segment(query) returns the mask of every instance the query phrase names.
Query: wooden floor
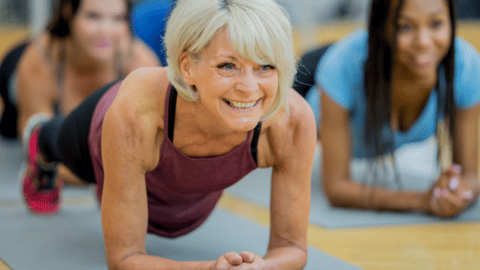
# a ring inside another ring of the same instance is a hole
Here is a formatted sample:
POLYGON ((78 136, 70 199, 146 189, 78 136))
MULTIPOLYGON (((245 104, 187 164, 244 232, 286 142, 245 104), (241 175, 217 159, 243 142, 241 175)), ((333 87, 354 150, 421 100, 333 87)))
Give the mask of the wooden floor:
MULTIPOLYGON (((473 223, 451 223, 431 225, 406 226, 332 230, 319 227, 315 225, 309 225, 308 240, 309 244, 327 253, 364 269, 373 270, 380 270, 389 269, 393 270, 418 269, 432 270, 463 269, 480 269, 480 222, 473 223)), ((224 196, 220 202, 219 207, 269 226, 269 210, 230 196, 224 196)))
MULTIPOLYGON (((308 243, 334 256, 364 269, 374 270, 435 269, 480 269, 480 222, 473 223, 450 223, 430 225, 388 227, 330 230, 313 225, 309 225, 308 243)), ((231 196, 223 196, 218 207, 268 226, 269 222, 268 209, 231 196)), ((324 26, 317 30, 319 44, 336 40, 351 31, 362 26, 349 23, 324 26)), ((28 35, 26 30, 7 27, 0 28, 0 54, 13 43, 28 35)), ((478 50, 480 47, 480 23, 464 23, 459 28, 459 34, 474 45, 478 50)), ((297 38, 297 50, 301 53, 301 47, 297 38)), ((9 268, 0 262, 0 270, 9 268)))
POLYGON ((11 270, 11 268, 5 263, 0 259, 0 270, 11 270))

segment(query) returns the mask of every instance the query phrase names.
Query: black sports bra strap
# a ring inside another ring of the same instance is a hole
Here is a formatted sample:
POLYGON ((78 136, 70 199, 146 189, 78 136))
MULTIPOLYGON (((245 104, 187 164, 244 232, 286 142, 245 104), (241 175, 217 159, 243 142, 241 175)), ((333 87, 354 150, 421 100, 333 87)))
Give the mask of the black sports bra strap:
POLYGON ((252 135, 251 150, 252 156, 256 164, 257 164, 257 149, 258 141, 260 134, 262 122, 259 122, 255 128, 254 127, 253 137, 252 135))
POLYGON ((176 89, 172 86, 170 92, 169 100, 168 119, 168 137, 173 144, 174 127, 175 117, 176 108, 177 94, 177 93, 176 89))

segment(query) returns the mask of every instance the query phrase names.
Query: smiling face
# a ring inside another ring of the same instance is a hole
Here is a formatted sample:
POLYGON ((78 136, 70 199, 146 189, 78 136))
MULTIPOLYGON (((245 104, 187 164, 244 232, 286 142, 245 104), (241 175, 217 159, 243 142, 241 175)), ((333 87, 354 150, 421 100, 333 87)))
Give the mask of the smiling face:
POLYGON ((186 83, 195 87, 200 97, 197 106, 197 113, 206 113, 206 117, 213 116, 214 121, 224 130, 239 131, 245 131, 252 130, 257 124, 264 113, 269 109, 273 102, 278 88, 278 74, 276 68, 270 65, 262 65, 244 58, 233 49, 227 28, 223 28, 218 32, 200 55, 199 59, 195 60, 189 57, 188 53, 183 53, 180 59, 180 66, 182 74, 186 83))
POLYGON ((398 21, 397 48, 396 62, 411 73, 411 75, 421 77, 426 76, 430 76, 436 72, 438 66, 448 52, 451 44, 452 26, 447 1, 443 0, 405 0, 404 6, 400 12, 398 21))
POLYGON ((77 47, 89 56, 95 59, 104 60, 113 57, 116 45, 119 43, 120 37, 125 36, 125 31, 128 31, 127 8, 126 0, 82 0, 79 8, 71 23, 71 37, 77 47))

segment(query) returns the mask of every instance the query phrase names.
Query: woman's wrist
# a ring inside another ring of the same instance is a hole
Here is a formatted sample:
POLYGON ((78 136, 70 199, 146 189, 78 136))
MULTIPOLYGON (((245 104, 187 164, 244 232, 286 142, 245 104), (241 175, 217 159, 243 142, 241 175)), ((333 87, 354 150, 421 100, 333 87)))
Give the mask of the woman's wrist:
POLYGON ((431 206, 431 202, 432 198, 430 190, 425 192, 418 192, 416 197, 416 201, 415 203, 416 205, 414 210, 420 212, 430 214, 432 213, 431 206))

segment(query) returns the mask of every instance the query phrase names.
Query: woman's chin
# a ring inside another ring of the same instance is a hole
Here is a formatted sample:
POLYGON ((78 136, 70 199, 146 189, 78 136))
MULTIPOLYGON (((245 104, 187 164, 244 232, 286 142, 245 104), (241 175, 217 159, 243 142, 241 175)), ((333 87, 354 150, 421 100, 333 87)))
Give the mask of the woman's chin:
POLYGON ((230 119, 227 123, 228 126, 231 130, 240 132, 253 130, 255 128, 259 121, 258 119, 247 118, 243 118, 237 119, 239 118, 235 119, 230 119))

